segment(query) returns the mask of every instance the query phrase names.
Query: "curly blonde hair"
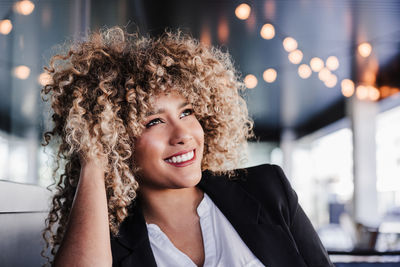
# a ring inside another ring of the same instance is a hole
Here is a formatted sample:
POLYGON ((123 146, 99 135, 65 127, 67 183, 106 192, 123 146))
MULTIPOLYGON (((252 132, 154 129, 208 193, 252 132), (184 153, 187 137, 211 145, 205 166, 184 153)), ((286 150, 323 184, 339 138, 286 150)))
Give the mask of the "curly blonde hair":
POLYGON ((52 139, 58 141, 57 163, 64 161, 63 173, 59 176, 43 235, 46 243, 44 252, 51 248, 51 255, 55 254, 63 237, 80 175, 80 156, 87 158, 106 158, 105 176, 110 232, 116 236, 120 224, 127 215, 128 206, 135 198, 139 185, 135 178, 138 169, 133 160, 134 148, 134 138, 140 135, 144 127, 144 119, 151 106, 151 99, 161 93, 177 92, 193 104, 195 115, 203 128, 205 136, 202 169, 207 169, 217 173, 225 172, 243 160, 243 146, 252 134, 253 123, 248 114, 246 104, 240 93, 245 87, 239 79, 229 54, 213 47, 206 46, 189 36, 180 32, 167 32, 157 38, 141 37, 137 34, 129 34, 118 26, 91 34, 85 41, 69 46, 68 52, 53 56, 47 69, 53 81, 42 89, 42 96, 45 101, 50 100, 53 112, 52 119, 54 126, 50 131, 44 133, 45 147, 52 139))

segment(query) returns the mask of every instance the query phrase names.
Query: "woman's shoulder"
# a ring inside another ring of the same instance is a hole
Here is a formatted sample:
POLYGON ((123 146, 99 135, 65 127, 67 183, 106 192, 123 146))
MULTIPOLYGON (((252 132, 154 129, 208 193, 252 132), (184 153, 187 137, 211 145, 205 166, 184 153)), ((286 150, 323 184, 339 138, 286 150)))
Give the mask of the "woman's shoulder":
POLYGON ((234 170, 234 175, 231 177, 227 175, 215 175, 208 173, 207 177, 215 182, 213 183, 229 184, 233 183, 237 184, 255 198, 263 202, 274 202, 280 205, 286 205, 291 206, 297 204, 297 196, 292 188, 281 167, 273 164, 263 164, 261 165, 238 169, 234 170))

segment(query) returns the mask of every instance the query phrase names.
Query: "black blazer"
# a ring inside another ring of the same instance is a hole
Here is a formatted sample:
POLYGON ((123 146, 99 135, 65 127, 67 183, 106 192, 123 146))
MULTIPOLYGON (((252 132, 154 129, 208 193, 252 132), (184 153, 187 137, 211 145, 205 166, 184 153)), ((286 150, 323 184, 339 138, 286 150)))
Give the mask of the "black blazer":
MULTIPOLYGON (((214 176, 210 172, 205 171, 200 182, 197 186, 207 193, 216 205, 230 222, 244 242, 258 259, 267 267, 293 267, 316 266, 320 267, 333 266, 313 227, 298 203, 297 196, 291 187, 280 167, 266 164, 237 171, 240 178, 231 180, 224 176, 214 176)), ((121 225, 119 236, 111 239, 113 266, 129 267, 137 267, 141 266, 152 267, 156 265, 149 241, 147 230, 139 201, 135 201, 130 210, 130 214, 121 225)))

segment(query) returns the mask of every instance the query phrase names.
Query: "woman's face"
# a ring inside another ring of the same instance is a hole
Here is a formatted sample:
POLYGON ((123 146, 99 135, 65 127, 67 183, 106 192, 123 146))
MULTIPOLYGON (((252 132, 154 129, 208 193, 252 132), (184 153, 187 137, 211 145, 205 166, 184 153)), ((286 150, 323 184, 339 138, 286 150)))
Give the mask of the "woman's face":
POLYGON ((201 166, 204 144, 204 132, 199 122, 193 112, 192 105, 186 101, 183 97, 176 93, 172 93, 168 95, 159 95, 154 100, 151 112, 147 117, 145 121, 145 128, 140 137, 135 140, 135 160, 141 169, 139 183, 142 189, 151 189, 156 190, 186 188, 195 186, 201 180, 201 166))

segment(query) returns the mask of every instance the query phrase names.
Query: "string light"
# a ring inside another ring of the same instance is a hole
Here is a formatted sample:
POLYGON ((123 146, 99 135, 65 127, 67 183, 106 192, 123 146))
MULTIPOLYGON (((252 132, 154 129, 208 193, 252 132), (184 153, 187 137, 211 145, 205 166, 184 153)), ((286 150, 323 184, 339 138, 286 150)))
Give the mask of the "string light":
POLYGON ((51 75, 45 72, 41 73, 38 77, 38 81, 40 85, 44 86, 52 83, 52 79, 51 75))
POLYGON ((273 25, 268 23, 269 24, 264 24, 260 31, 260 34, 263 39, 269 40, 273 38, 274 38, 275 34, 275 29, 273 25))
POLYGON ((293 51, 297 49, 298 45, 297 41, 294 38, 290 37, 286 37, 283 41, 283 46, 286 51, 289 52, 293 51))
POLYGON ((24 65, 21 65, 14 68, 14 75, 16 78, 24 80, 28 78, 30 74, 30 68, 24 65))
POLYGON ((329 70, 333 71, 337 69, 339 66, 339 62, 337 58, 338 57, 333 56, 331 56, 327 58, 326 62, 326 66, 329 70))
POLYGON ((275 69, 271 68, 270 68, 266 70, 265 70, 263 74, 263 79, 268 83, 272 83, 276 80, 277 76, 277 73, 275 69))
POLYGON ((13 26, 11 22, 9 19, 3 19, 5 20, 0 20, 0 33, 4 35, 6 35, 10 33, 13 27, 13 26))
POLYGON ((326 81, 328 80, 331 74, 331 73, 327 68, 323 68, 319 71, 318 76, 320 80, 325 82, 326 81))
POLYGON ((319 72, 324 66, 324 64, 323 60, 317 57, 315 57, 310 60, 310 65, 311 69, 315 72, 319 72))
POLYGON ((22 15, 28 15, 32 13, 35 7, 34 3, 28 0, 21 0, 23 1, 19 1, 14 4, 14 8, 15 12, 16 12, 22 15))
POLYGON ((251 8, 248 4, 244 3, 241 3, 235 10, 235 15, 241 20, 246 20, 250 16, 251 8))
POLYGON ((310 77, 312 73, 312 71, 310 67, 306 64, 303 64, 298 67, 298 74, 302 79, 306 79, 310 77))
POLYGON ((257 78, 253 75, 252 74, 248 74, 248 76, 247 74, 244 80, 245 86, 250 89, 252 89, 256 87, 258 83, 257 78))
POLYGON ((369 92, 367 91, 369 91, 367 87, 363 85, 359 85, 358 87, 357 85, 356 91, 356 95, 358 99, 363 100, 367 99, 369 94, 369 92))
POLYGON ((358 47, 358 51, 361 56, 365 58, 369 56, 370 55, 372 51, 372 47, 369 43, 365 42, 363 43, 361 43, 358 47))
POLYGON ((353 81, 349 79, 343 79, 341 83, 341 88, 342 94, 346 97, 350 97, 354 94, 354 90, 355 86, 353 81))
POLYGON ((327 86, 329 88, 333 88, 337 83, 337 76, 333 74, 331 74, 324 83, 326 87, 327 86))
POLYGON ((372 86, 368 86, 368 98, 372 101, 377 101, 379 99, 380 95, 380 91, 376 88, 372 86))
POLYGON ((298 50, 295 50, 289 53, 288 58, 290 62, 294 64, 298 64, 302 61, 303 57, 303 53, 301 51, 297 49, 298 50))

